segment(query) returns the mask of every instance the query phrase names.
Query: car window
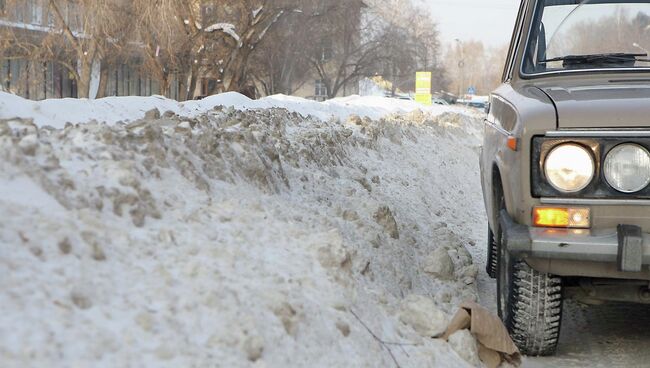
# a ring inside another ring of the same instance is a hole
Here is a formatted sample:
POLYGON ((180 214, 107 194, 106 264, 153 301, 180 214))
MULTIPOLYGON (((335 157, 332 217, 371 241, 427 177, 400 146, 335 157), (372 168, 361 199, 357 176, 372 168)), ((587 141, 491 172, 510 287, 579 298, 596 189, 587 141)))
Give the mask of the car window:
POLYGON ((618 1, 588 0, 584 1, 568 0, 540 0, 532 26, 524 60, 524 72, 528 74, 559 71, 593 69, 637 68, 650 68, 650 0, 645 2, 636 0, 618 1))

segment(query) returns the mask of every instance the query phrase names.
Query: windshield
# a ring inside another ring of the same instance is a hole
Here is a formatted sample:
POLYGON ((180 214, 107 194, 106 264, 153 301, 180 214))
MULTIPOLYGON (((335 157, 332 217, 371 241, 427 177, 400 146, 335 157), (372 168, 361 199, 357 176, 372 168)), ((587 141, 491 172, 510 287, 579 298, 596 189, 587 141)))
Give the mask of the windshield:
POLYGON ((537 9, 525 54, 523 69, 524 73, 531 74, 571 70, 637 68, 650 68, 650 1, 629 0, 625 1, 608 0, 539 0, 537 9))

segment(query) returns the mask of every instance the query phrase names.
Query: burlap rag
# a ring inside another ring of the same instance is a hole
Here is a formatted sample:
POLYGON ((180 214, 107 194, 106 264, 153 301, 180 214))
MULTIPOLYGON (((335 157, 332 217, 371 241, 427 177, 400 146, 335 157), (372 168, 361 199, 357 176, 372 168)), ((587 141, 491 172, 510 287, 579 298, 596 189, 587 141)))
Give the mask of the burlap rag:
POLYGON ((482 362, 489 368, 497 368, 501 363, 505 361, 516 366, 521 365, 521 357, 518 349, 510 337, 508 332, 501 320, 486 309, 476 303, 470 302, 464 302, 461 307, 452 320, 442 338, 448 340, 449 336, 458 330, 467 329, 475 336, 479 344, 479 356, 482 362))

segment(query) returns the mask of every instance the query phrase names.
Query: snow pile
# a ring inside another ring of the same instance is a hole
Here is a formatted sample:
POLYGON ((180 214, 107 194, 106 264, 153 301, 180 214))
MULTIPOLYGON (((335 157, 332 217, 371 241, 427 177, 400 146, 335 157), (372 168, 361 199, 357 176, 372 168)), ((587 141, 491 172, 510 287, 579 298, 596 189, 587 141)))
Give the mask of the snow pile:
POLYGON ((355 96, 333 99, 323 103, 285 95, 276 95, 257 100, 252 100, 238 93, 227 93, 211 96, 199 101, 189 101, 180 103, 160 96, 142 97, 111 97, 95 100, 73 99, 63 99, 36 101, 27 100, 12 94, 0 92, 0 119, 32 119, 39 127, 48 126, 61 129, 68 123, 86 123, 93 120, 110 124, 131 122, 143 118, 147 112, 155 109, 161 114, 196 117, 220 107, 233 107, 238 109, 284 108, 291 111, 325 120, 335 117, 344 120, 354 114, 373 119, 378 119, 394 113, 403 113, 421 110, 429 114, 436 115, 451 111, 463 113, 464 109, 435 106, 425 107, 415 102, 375 97, 365 97, 355 96))
MULTIPOLYGON (((341 367, 345 366, 462 367, 475 360, 475 353, 455 352, 467 339, 449 344, 435 337, 442 331, 459 302, 476 299, 475 281, 477 269, 465 247, 470 243, 466 230, 482 221, 481 196, 475 190, 479 121, 463 114, 429 114, 418 111, 377 120, 362 118, 319 120, 281 109, 234 110, 218 109, 188 117, 167 114, 125 124, 107 125, 93 122, 56 129, 17 119, 0 121, 0 288, 0 357, 3 367, 47 366, 238 367, 341 367)), ((40 106, 60 111, 76 102, 81 117, 107 108, 109 102, 44 101, 40 106)), ((149 109, 166 100, 134 100, 128 104, 149 109)), ((37 119, 45 119, 52 111, 39 110, 37 119)))

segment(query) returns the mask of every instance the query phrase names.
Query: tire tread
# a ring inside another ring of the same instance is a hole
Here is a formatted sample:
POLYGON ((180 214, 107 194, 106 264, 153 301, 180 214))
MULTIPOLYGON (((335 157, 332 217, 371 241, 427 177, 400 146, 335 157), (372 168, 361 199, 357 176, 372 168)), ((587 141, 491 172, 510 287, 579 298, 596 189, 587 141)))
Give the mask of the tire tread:
POLYGON ((534 356, 542 356, 553 355, 556 350, 560 334, 563 298, 562 297, 562 279, 556 276, 540 273, 532 269, 523 261, 519 260, 513 264, 513 270, 511 298, 508 308, 510 308, 509 319, 506 323, 512 338, 523 354, 534 356))
POLYGON ((498 272, 498 251, 496 242, 495 237, 491 229, 488 228, 488 242, 487 246, 488 250, 486 265, 486 272, 491 279, 496 279, 498 272))

